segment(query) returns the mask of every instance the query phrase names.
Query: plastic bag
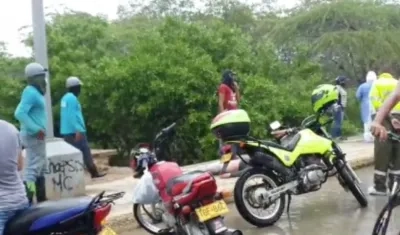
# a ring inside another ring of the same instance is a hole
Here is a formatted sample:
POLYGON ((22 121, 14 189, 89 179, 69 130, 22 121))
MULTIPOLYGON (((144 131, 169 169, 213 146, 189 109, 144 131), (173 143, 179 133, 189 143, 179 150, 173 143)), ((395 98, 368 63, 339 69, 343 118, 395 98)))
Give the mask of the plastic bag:
POLYGON ((154 204, 159 202, 160 200, 158 189, 156 187, 153 181, 153 179, 151 173, 146 169, 143 175, 140 179, 133 192, 133 203, 138 204, 154 204))

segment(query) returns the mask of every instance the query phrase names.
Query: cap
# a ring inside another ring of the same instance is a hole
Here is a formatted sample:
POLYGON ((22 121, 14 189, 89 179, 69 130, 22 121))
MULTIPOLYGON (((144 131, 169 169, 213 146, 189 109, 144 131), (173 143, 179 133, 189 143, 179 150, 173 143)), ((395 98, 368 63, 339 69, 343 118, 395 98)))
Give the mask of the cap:
POLYGON ((69 77, 68 79, 67 77, 66 84, 66 88, 70 88, 75 86, 79 86, 83 85, 83 84, 79 78, 77 77, 69 77))
POLYGON ((41 64, 35 62, 28 64, 25 68, 25 75, 27 78, 34 77, 40 75, 45 75, 47 71, 41 64))

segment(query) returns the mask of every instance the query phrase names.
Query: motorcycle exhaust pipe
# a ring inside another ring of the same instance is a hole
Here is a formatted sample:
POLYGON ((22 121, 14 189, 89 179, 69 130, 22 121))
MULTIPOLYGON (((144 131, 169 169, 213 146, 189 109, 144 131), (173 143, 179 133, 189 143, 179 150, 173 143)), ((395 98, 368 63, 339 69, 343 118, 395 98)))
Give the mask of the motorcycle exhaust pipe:
POLYGON ((229 229, 225 231, 224 235, 243 235, 243 232, 239 230, 235 229, 229 229))

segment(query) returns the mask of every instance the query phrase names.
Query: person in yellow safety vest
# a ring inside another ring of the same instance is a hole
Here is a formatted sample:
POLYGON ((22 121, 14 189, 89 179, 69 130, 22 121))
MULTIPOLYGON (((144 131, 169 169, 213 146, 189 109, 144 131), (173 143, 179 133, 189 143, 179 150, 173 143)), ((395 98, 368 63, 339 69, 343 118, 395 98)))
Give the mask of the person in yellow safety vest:
MULTIPOLYGON (((387 140, 382 141, 384 138, 375 138, 374 145, 374 160, 375 164, 374 179, 374 183, 368 190, 370 195, 387 195, 388 191, 392 186, 396 175, 400 176, 400 143, 387 140), (389 176, 389 185, 386 185, 387 175, 389 176)), ((371 130, 374 135, 377 135, 376 127, 395 131, 400 128, 399 121, 396 119, 400 118, 400 103, 394 105, 388 110, 380 109, 396 88, 398 81, 390 74, 386 68, 383 73, 378 76, 378 80, 374 81, 369 95, 373 110, 372 117, 375 118, 373 123, 371 126, 371 130)))

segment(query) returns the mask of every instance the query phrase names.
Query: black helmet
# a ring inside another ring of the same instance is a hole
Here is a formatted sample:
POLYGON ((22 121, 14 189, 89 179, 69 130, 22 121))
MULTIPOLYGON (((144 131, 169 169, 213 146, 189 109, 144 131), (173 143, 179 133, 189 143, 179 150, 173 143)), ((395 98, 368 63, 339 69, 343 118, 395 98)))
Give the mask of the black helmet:
POLYGON ((222 79, 224 80, 229 79, 233 79, 233 78, 235 74, 232 70, 228 69, 224 70, 224 71, 222 75, 222 79))
POLYGON ((348 79, 346 78, 348 77, 342 76, 338 76, 335 80, 336 84, 339 85, 344 85, 348 79))

